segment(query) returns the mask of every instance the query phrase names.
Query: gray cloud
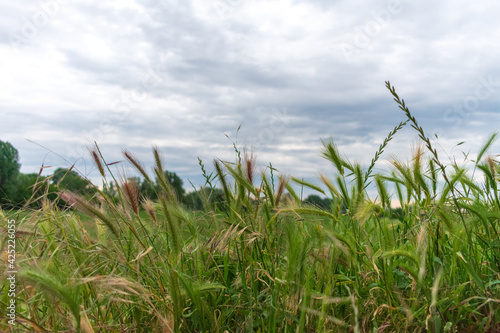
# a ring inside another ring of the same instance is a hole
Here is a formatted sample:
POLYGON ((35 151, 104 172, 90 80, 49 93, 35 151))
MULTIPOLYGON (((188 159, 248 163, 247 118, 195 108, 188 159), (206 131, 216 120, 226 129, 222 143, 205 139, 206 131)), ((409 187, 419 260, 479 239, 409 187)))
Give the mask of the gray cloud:
MULTIPOLYGON (((0 140, 11 141, 20 151, 24 172, 36 172, 43 161, 55 166, 76 162, 92 177, 96 177, 92 164, 85 156, 86 147, 96 141, 111 161, 120 160, 123 147, 132 150, 147 164, 152 162, 150 147, 155 144, 163 149, 169 167, 199 185, 202 181, 196 159, 200 156, 209 166, 214 157, 234 159, 232 140, 255 150, 262 166, 270 161, 282 171, 313 178, 319 170, 329 170, 328 164, 319 157, 320 138, 333 137, 347 156, 366 164, 389 131, 405 118, 384 86, 384 80, 391 80, 423 127, 431 134, 438 133, 444 151, 451 151, 454 144, 466 139, 473 150, 498 124, 500 73, 496 64, 500 50, 494 41, 500 37, 496 15, 500 5, 493 1, 474 3, 464 1, 422 2, 399 1, 399 7, 391 7, 396 2, 373 3, 365 1, 224 1, 171 1, 131 0, 119 5, 90 1, 75 3, 47 0, 46 5, 9 3, 0 14, 1 87, 6 96, 0 103, 0 140), (32 140, 47 148, 42 148, 24 139, 32 140)), ((406 156, 418 135, 406 128, 396 138, 384 156, 388 159, 392 153, 406 156)))

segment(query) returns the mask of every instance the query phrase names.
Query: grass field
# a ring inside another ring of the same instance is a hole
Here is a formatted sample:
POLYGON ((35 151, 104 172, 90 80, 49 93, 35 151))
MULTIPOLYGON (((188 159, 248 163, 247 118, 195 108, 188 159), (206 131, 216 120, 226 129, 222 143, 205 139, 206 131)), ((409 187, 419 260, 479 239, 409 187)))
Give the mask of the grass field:
MULTIPOLYGON (((322 156, 332 162, 334 177, 321 176, 317 185, 268 170, 256 171, 254 160, 244 155, 233 163, 215 160, 210 183, 224 191, 224 202, 210 200, 211 187, 207 185, 204 211, 189 211, 177 202, 171 186, 164 178, 161 158, 156 149, 154 173, 162 185, 159 201, 142 201, 132 183, 122 181, 117 200, 102 192, 91 200, 66 191, 59 195, 76 210, 60 210, 42 197, 39 210, 2 212, 2 227, 7 228, 7 220, 15 218, 17 226, 16 260, 17 270, 17 324, 9 325, 3 310, 1 330, 9 332, 274 332, 500 332, 500 238, 499 163, 487 153, 497 135, 492 135, 478 151, 477 160, 470 162, 471 169, 443 164, 430 140, 393 88, 387 84, 398 105, 408 119, 394 128, 374 155, 371 165, 364 167, 346 160, 332 141, 323 141, 322 156), (407 125, 413 127, 424 144, 416 149, 410 162, 392 160, 392 169, 383 174, 373 173, 375 163, 400 129, 407 125), (296 194, 299 187, 306 187, 332 199, 331 207, 324 209, 304 204, 296 194), (368 185, 376 189, 376 198, 367 197, 368 185), (396 212, 390 205, 396 199, 402 208, 396 212)), ((96 162, 107 182, 112 181, 103 158, 96 149, 96 162)), ((0 301, 4 310, 8 306, 7 283, 4 278, 0 301)), ((147 180, 151 178, 138 161, 129 156, 130 161, 147 180)), ((3 267, 7 271, 7 237, 2 237, 3 267)))

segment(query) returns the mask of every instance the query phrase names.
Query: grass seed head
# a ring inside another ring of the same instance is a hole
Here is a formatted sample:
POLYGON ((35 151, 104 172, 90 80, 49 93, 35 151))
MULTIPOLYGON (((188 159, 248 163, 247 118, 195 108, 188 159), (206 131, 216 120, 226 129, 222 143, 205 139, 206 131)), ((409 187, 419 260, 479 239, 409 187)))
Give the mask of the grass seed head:
POLYGON ((155 212, 154 204, 152 200, 147 199, 145 200, 144 200, 142 205, 143 207, 153 219, 156 224, 157 222, 157 218, 155 212))
POLYGON ((122 187, 123 190, 126 196, 128 202, 131 208, 137 216, 139 212, 139 207, 138 190, 137 183, 132 179, 128 179, 123 182, 122 187))
POLYGON ((92 149, 90 152, 93 159, 102 177, 105 177, 105 173, 104 169, 103 164, 100 157, 98 153, 95 149, 92 149))
POLYGON ((148 182, 151 182, 151 180, 149 176, 142 165, 140 161, 128 151, 124 149, 123 153, 124 157, 141 173, 148 182))
POLYGON ((245 149, 244 156, 245 170, 247 179, 252 186, 254 183, 254 179, 255 167, 256 163, 253 153, 250 154, 250 157, 245 149))
POLYGON ((494 159, 490 156, 488 156, 487 161, 490 171, 492 175, 492 179, 495 179, 495 163, 494 159))
POLYGON ((285 188, 289 181, 289 177, 287 176, 280 176, 279 179, 279 183, 277 191, 275 198, 275 205, 278 206, 279 204, 285 188))

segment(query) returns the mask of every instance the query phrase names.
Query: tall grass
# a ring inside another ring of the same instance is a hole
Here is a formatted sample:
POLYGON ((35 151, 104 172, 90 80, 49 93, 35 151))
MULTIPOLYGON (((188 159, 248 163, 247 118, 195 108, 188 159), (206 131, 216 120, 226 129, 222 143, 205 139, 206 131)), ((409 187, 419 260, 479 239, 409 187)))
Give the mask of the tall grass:
MULTIPOLYGON (((345 158, 333 141, 323 141, 321 155, 332 163, 334 176, 320 176, 321 185, 283 175, 276 178, 276 170, 271 166, 257 175, 255 159, 238 151, 236 162, 214 160, 214 172, 209 174, 201 160, 200 165, 207 181, 202 212, 190 211, 181 205, 167 179, 159 150, 153 149, 155 164, 153 171, 161 186, 158 203, 139 198, 135 184, 122 180, 116 199, 101 190, 92 200, 65 191, 59 196, 75 209, 62 210, 46 200, 41 200, 42 208, 34 211, 4 212, 18 219, 17 262, 19 267, 17 327, 36 332, 315 332, 429 332, 500 331, 500 309, 500 206, 498 191, 500 168, 497 161, 486 153, 497 136, 492 135, 480 150, 472 170, 442 163, 430 140, 393 87, 386 85, 408 119, 391 130, 366 168, 345 158), (392 171, 373 174, 374 167, 384 150, 400 129, 408 123, 416 130, 425 146, 415 148, 410 162, 392 159, 392 171), (303 203, 295 190, 305 186, 332 199, 328 210, 303 203), (224 191, 223 201, 209 200, 216 185, 224 191), (376 190, 376 197, 370 198, 367 191, 369 184, 376 190), (390 206, 397 199, 400 209, 390 206)), ((146 180, 153 178, 133 155, 125 151, 124 156, 146 180)), ((103 178, 111 171, 97 148, 92 155, 103 178)), ((8 301, 7 293, 3 291, 0 301, 5 309, 8 301)), ((5 321, 0 326, 5 331, 15 331, 5 321)), ((1 248, 7 249, 4 237, 1 248)))

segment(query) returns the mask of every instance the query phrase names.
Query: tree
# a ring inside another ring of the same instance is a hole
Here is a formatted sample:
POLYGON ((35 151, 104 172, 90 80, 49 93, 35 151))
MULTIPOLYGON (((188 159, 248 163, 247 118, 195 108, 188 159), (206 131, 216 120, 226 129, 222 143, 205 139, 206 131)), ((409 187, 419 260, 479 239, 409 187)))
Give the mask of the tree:
POLYGON ((59 168, 54 171, 52 178, 52 182, 58 185, 60 189, 65 189, 82 195, 95 193, 95 189, 91 183, 85 179, 80 176, 79 174, 72 170, 63 168, 59 168))
POLYGON ((22 207, 27 203, 29 199, 33 199, 29 202, 30 206, 38 206, 38 200, 42 197, 46 196, 49 200, 53 201, 57 198, 55 186, 47 182, 47 177, 40 176, 39 174, 35 173, 26 174, 20 173, 18 176, 16 183, 9 192, 9 202, 15 207, 22 207))
MULTIPOLYGON (((154 182, 151 182, 146 179, 142 179, 138 177, 129 177, 127 181, 132 181, 136 184, 140 197, 155 201, 158 199, 158 193, 163 192, 160 183, 157 177, 154 182)), ((185 190, 183 187, 183 181, 175 172, 165 171, 165 180, 170 184, 172 188, 175 192, 180 202, 184 202, 185 194, 185 190)), ((118 188, 114 182, 110 182, 109 186, 104 186, 104 192, 112 196, 112 197, 116 197, 118 188)))
POLYGON ((5 202, 9 200, 9 195, 12 191, 15 186, 19 172, 20 167, 18 151, 8 142, 0 141, 0 202, 5 202))
POLYGON ((189 193, 184 196, 183 202, 189 209, 196 210, 201 210, 205 209, 204 204, 207 204, 216 208, 220 210, 224 210, 224 193, 222 189, 201 188, 203 189, 193 191, 189 193))
POLYGON ((332 201, 331 199, 325 198, 321 198, 320 196, 310 194, 305 200, 305 202, 310 203, 320 208, 325 209, 326 209, 330 208, 332 201))
MULTIPOLYGON (((155 183, 150 183, 147 179, 142 179, 142 181, 137 177, 136 182, 138 187, 140 196, 152 200, 158 200, 158 195, 161 191, 160 181, 156 178, 155 183)), ((183 181, 175 172, 165 171, 165 178, 170 184, 177 195, 178 199, 182 201, 185 195, 185 190, 183 187, 183 181)))
POLYGON ((183 187, 183 182, 181 178, 174 172, 165 171, 165 175, 167 180, 169 181, 176 193, 179 199, 183 198, 185 194, 185 190, 183 187))
POLYGON ((139 190, 140 195, 145 198, 152 200, 156 200, 158 197, 158 193, 155 184, 150 183, 147 179, 143 179, 140 183, 139 190))

